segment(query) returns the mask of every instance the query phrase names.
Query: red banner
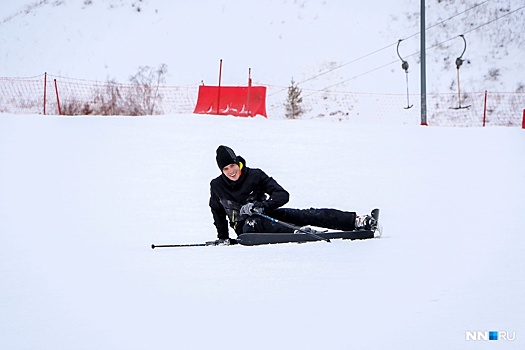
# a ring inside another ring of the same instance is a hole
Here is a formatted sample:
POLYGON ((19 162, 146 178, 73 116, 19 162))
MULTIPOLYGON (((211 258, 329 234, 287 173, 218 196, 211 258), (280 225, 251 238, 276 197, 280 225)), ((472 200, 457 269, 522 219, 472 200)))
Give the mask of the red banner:
POLYGON ((262 86, 249 86, 245 87, 223 86, 207 86, 201 85, 199 88, 198 100, 195 108, 194 113, 199 114, 229 115, 247 117, 252 117, 258 115, 263 116, 267 118, 266 111, 266 87, 262 86))

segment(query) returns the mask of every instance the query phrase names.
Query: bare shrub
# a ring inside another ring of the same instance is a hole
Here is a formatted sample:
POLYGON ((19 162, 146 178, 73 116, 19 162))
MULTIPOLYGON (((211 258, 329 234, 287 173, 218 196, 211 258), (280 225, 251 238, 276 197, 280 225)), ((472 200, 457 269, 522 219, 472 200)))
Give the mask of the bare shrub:
POLYGON ((75 99, 71 99, 71 100, 66 102, 62 104, 61 109, 62 114, 65 115, 80 115, 81 107, 82 103, 75 99))
POLYGON ((114 80, 109 80, 103 85, 93 90, 91 101, 82 101, 75 97, 68 100, 62 107, 62 113, 66 115, 101 115, 105 116, 122 115, 133 116, 161 114, 163 110, 159 107, 162 97, 159 93, 159 86, 165 83, 165 76, 167 73, 167 66, 163 64, 156 69, 149 67, 140 67, 137 73, 129 78, 131 84, 121 84, 114 80))
POLYGON ((93 108, 94 114, 99 115, 126 115, 126 111, 124 107, 124 100, 121 93, 119 85, 115 80, 109 80, 103 88, 96 91, 95 96, 93 102, 93 108))
POLYGON ((165 76, 167 73, 167 64, 162 64, 156 69, 146 66, 139 67, 139 70, 136 75, 130 77, 130 82, 132 83, 133 87, 128 96, 128 103, 131 115, 146 115, 161 114, 162 112, 158 107, 159 103, 161 102, 162 98, 158 91, 161 84, 165 84, 165 76))

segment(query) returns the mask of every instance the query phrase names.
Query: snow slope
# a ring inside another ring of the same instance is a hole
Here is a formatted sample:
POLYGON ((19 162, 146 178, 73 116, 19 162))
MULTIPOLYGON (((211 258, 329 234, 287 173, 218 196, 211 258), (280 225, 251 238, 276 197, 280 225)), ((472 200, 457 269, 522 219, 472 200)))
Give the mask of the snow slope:
MULTIPOLYGON (((220 58, 224 60, 223 85, 246 85, 248 80, 248 68, 252 68, 254 81, 287 87, 293 75, 297 79, 311 76, 325 65, 349 56, 355 49, 370 41, 372 37, 361 35, 357 29, 370 24, 363 19, 373 8, 372 3, 357 7, 344 1, 306 3, 276 0, 262 2, 229 0, 223 1, 115 0, 93 1, 27 1, 15 3, 11 1, 0 21, 0 37, 5 43, 0 50, 0 76, 36 76, 44 72, 76 78, 102 81, 112 77, 124 83, 141 66, 156 67, 165 62, 169 68, 168 85, 180 85, 199 84, 202 80, 209 85, 217 84, 220 58)), ((386 23, 391 12, 401 0, 384 5, 384 10, 373 16, 373 23, 386 23)))
MULTIPOLYGON (((6 0, 0 20, 0 77, 24 77, 41 75, 45 72, 68 77, 104 81, 112 78, 124 83, 143 66, 157 67, 165 63, 168 67, 167 86, 196 85, 203 81, 208 85, 216 85, 218 81, 219 59, 224 61, 222 85, 247 85, 248 68, 252 68, 253 83, 287 88, 293 76, 303 89, 324 89, 360 92, 406 94, 405 76, 396 52, 396 41, 406 39, 400 47, 400 52, 410 65, 410 93, 419 93, 419 22, 420 0, 399 0, 358 2, 337 0, 311 1, 286 0, 248 1, 229 0, 213 1, 129 0, 59 0, 6 0)), ((427 0, 427 48, 428 92, 439 93, 457 92, 455 60, 462 52, 463 44, 457 35, 466 34, 468 45, 461 74, 463 93, 490 91, 508 92, 523 91, 525 83, 517 72, 523 71, 524 39, 523 2, 500 0, 483 1, 463 0, 446 1, 427 0)))
POLYGON ((271 120, 185 115, 137 118, 111 117, 55 117, 0 115, 0 269, 0 348, 5 349, 348 349, 523 349, 525 345, 524 297, 525 241, 523 235, 525 203, 525 135, 521 129, 499 127, 463 129, 356 125, 345 122, 271 120), (251 247, 211 247, 151 250, 151 244, 204 242, 216 236, 207 204, 210 179, 218 175, 213 153, 219 144, 228 144, 247 159, 248 166, 262 168, 292 193, 289 207, 332 207, 364 213, 377 206, 382 209, 381 218, 385 231, 382 239, 251 247), (515 334, 515 341, 466 341, 466 331, 506 331, 515 334))

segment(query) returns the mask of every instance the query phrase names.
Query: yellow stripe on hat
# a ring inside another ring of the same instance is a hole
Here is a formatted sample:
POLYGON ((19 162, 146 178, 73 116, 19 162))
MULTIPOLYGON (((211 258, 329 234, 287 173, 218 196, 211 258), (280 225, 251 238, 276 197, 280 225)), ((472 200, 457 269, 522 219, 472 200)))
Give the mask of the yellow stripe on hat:
POLYGON ((242 170, 244 165, 243 164, 242 162, 239 162, 239 166, 240 170, 242 170))

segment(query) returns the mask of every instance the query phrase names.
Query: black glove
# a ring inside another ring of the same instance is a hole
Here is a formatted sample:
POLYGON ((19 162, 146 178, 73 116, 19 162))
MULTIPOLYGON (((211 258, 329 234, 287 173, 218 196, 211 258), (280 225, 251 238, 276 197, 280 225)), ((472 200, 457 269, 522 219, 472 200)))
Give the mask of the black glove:
POLYGON ((254 206, 252 210, 253 211, 257 213, 262 214, 264 211, 265 207, 263 202, 254 202, 254 206))
POLYGON ((224 239, 218 239, 215 241, 213 241, 213 245, 222 245, 220 246, 227 245, 233 245, 238 244, 237 240, 235 239, 228 238, 224 239))

